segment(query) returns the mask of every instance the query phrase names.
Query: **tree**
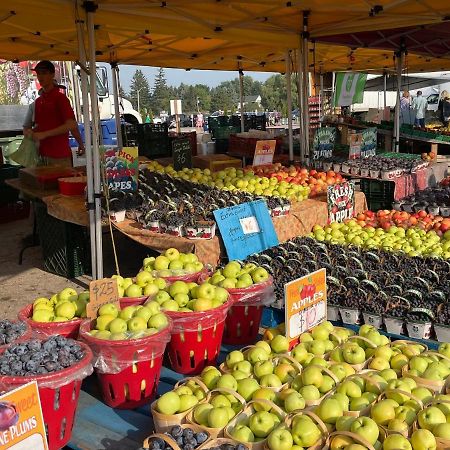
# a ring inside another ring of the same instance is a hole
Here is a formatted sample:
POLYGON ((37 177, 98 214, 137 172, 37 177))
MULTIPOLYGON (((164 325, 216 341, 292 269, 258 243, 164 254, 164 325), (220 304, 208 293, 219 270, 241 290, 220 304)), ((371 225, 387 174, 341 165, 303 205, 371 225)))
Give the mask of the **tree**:
POLYGON ((129 96, 134 108, 142 115, 146 110, 150 108, 150 104, 151 96, 150 89, 148 81, 143 73, 139 68, 135 72, 131 81, 130 90, 130 94, 129 96))
POLYGON ((153 91, 152 95, 151 100, 152 109, 158 113, 158 114, 162 111, 168 111, 169 109, 171 96, 173 96, 173 89, 169 88, 166 81, 164 69, 160 68, 155 78, 153 91))
MULTIPOLYGON (((287 88, 286 77, 278 74, 268 78, 262 86, 262 104, 263 108, 272 111, 287 111, 287 88)), ((296 84, 293 79, 292 86, 292 96, 293 108, 295 108, 298 102, 297 99, 297 93, 296 84)))
POLYGON ((119 97, 125 99, 130 100, 130 96, 126 93, 122 86, 119 86, 119 97))

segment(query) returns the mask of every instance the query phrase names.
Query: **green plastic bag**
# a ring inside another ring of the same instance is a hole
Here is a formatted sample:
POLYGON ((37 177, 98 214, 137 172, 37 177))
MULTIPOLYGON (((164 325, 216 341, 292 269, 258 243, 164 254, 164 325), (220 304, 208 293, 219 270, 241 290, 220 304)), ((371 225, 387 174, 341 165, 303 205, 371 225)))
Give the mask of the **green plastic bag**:
POLYGON ((24 167, 29 168, 38 166, 40 159, 36 145, 35 141, 28 137, 24 137, 18 149, 13 153, 9 155, 9 158, 24 167))

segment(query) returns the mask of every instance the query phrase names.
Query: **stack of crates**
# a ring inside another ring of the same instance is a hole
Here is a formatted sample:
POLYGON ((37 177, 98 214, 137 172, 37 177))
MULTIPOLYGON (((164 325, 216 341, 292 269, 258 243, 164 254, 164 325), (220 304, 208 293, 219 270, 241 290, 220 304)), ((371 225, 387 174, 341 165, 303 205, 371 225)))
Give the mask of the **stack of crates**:
POLYGON ((171 151, 169 143, 168 127, 168 123, 146 123, 137 125, 137 136, 139 155, 141 156, 145 156, 150 159, 169 157, 171 156, 171 151))
POLYGON ((368 208, 373 211, 388 209, 391 210, 393 201, 394 201, 395 185, 394 181, 376 180, 362 178, 360 181, 360 189, 365 195, 367 200, 368 208))
POLYGON ((5 182, 5 180, 10 179, 17 178, 20 166, 6 164, 0 167, 0 223, 5 223, 21 219, 26 219, 29 215, 30 209, 30 205, 28 201, 23 201, 19 200, 19 191, 9 186, 5 182))

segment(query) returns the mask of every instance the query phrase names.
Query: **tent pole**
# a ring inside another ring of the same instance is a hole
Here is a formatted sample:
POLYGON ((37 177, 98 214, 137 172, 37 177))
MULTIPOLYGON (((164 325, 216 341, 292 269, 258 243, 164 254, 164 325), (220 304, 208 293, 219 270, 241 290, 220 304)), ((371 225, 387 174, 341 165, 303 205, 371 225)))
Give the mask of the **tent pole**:
POLYGON ((244 74, 242 69, 239 69, 239 78, 240 98, 240 112, 241 132, 245 132, 245 119, 244 112, 245 114, 244 101, 244 74))
POLYGON ((83 106, 83 118, 85 139, 86 157, 87 183, 87 199, 89 218, 90 246, 91 254, 91 261, 92 275, 93 279, 97 279, 96 262, 96 226, 94 206, 93 164, 92 147, 90 124, 89 103, 88 84, 87 73, 82 69, 86 67, 86 57, 84 45, 84 40, 83 21, 77 19, 76 23, 78 44, 79 53, 78 57, 82 67, 80 71, 82 100, 83 106))
POLYGON ((308 41, 309 37, 308 24, 309 11, 303 11, 303 31, 301 36, 302 40, 301 44, 302 72, 302 77, 301 75, 302 82, 303 112, 302 116, 303 118, 304 140, 304 149, 302 157, 302 162, 306 162, 309 157, 309 105, 308 101, 309 97, 309 81, 308 58, 308 41))
POLYGON ((294 161, 293 142, 293 133, 292 110, 292 88, 291 65, 291 54, 289 49, 286 54, 286 73, 287 95, 288 133, 289 156, 289 160, 291 163, 294 161))
POLYGON ((85 6, 87 14, 88 42, 89 52, 90 88, 92 125, 92 137, 93 159, 94 181, 94 203, 95 207, 96 241, 96 273, 97 279, 103 278, 103 264, 102 241, 101 210, 101 186, 99 136, 99 117, 96 81, 96 52, 94 22, 94 15, 97 5, 92 2, 85 2, 85 6))
POLYGON ((385 71, 383 75, 384 99, 384 108, 388 107, 387 106, 387 74, 385 71))
POLYGON ((320 107, 319 114, 319 118, 320 122, 319 123, 319 127, 322 127, 322 123, 324 114, 324 77, 322 71, 320 74, 320 82, 319 101, 319 109, 320 107))
POLYGON ((399 153, 400 137, 400 96, 401 88, 402 74, 404 55, 404 50, 402 49, 395 54, 396 58, 397 85, 397 99, 395 108, 394 127, 394 151, 399 153))
POLYGON ((121 124, 121 120, 119 106, 119 71, 118 64, 115 62, 110 64, 112 71, 113 93, 114 100, 115 120, 116 126, 117 140, 117 144, 119 148, 123 147, 122 133, 121 124))

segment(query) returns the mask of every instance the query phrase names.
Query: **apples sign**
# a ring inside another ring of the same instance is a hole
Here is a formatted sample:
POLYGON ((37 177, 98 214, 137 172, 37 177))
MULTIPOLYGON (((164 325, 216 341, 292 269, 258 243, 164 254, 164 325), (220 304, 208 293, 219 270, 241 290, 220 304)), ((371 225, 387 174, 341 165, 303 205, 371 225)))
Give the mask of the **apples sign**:
POLYGON ((286 333, 289 341, 295 340, 299 335, 326 320, 327 309, 326 278, 326 269, 321 269, 317 271, 286 284, 285 287, 285 313, 286 333))
POLYGON ((355 187, 354 182, 350 181, 345 183, 328 186, 327 191, 327 197, 328 217, 329 223, 334 222, 342 222, 347 219, 351 219, 355 213, 355 187))

